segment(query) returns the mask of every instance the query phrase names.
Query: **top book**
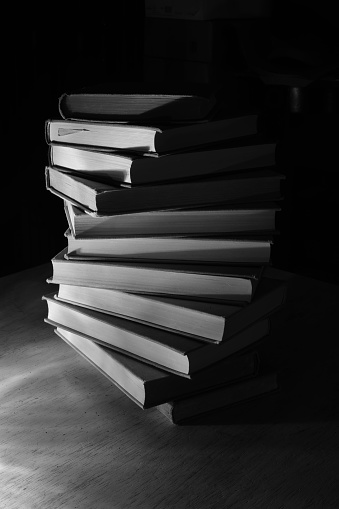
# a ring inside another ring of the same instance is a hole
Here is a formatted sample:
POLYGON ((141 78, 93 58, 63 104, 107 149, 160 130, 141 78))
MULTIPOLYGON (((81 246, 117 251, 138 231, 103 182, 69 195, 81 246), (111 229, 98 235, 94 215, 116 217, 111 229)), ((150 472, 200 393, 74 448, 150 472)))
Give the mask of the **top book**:
POLYGON ((135 82, 137 83, 110 83, 84 88, 71 92, 62 94, 59 98, 59 113, 65 119, 114 121, 145 120, 149 119, 167 121, 193 121, 205 119, 211 114, 217 103, 216 95, 211 87, 197 84, 193 86, 183 85, 178 86, 135 82))

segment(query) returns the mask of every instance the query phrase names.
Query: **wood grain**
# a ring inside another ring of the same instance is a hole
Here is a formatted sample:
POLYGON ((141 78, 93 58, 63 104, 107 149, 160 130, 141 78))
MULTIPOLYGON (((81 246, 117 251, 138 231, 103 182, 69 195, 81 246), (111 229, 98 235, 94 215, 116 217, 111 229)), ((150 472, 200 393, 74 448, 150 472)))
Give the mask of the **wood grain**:
POLYGON ((44 281, 51 273, 50 263, 0 279, 0 507, 8 509, 61 509, 180 508, 229 509, 302 508, 329 509, 338 507, 339 497, 338 426, 338 323, 339 295, 337 286, 276 271, 276 275, 288 281, 288 304, 273 318, 271 335, 260 345, 262 358, 280 371, 281 391, 277 394, 198 418, 185 425, 175 427, 154 409, 144 411, 139 408, 59 338, 43 320, 47 310, 40 296, 54 289, 44 281))

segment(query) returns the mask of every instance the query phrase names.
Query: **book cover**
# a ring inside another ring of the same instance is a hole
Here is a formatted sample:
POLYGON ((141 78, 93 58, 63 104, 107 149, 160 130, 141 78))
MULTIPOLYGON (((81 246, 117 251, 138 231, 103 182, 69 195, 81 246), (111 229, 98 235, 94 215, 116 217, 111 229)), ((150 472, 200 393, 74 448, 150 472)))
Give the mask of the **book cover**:
POLYGON ((96 343, 82 335, 57 326, 54 332, 130 398, 143 409, 150 408, 165 402, 172 398, 190 394, 197 391, 208 387, 254 376, 258 373, 259 359, 257 351, 249 351, 231 356, 216 363, 211 367, 202 370, 189 379, 184 377, 175 375, 108 348, 96 343))
POLYGON ((243 402, 249 401, 255 398, 274 393, 279 389, 277 372, 259 375, 249 379, 220 386, 198 392, 189 396, 180 398, 167 402, 156 407, 158 411, 164 415, 172 424, 178 424, 183 423, 194 417, 243 402))
POLYGON ((52 294, 43 296, 47 304, 48 311, 45 321, 55 327, 59 326, 72 332, 79 333, 94 341, 170 372, 183 376, 189 376, 257 342, 269 333, 269 319, 264 319, 255 323, 220 345, 208 344, 185 336, 119 317, 88 309, 58 300, 52 294))
POLYGON ((145 237, 141 235, 133 237, 107 237, 99 239, 95 237, 74 238, 69 229, 64 233, 67 240, 67 249, 66 258, 72 260, 92 260, 153 262, 204 263, 234 264, 265 265, 270 262, 273 238, 262 235, 239 238, 232 237, 226 238, 175 236, 149 236, 145 237))
POLYGON ((67 171, 52 167, 46 167, 45 171, 46 187, 49 191, 83 209, 98 215, 104 215, 181 207, 208 206, 237 203, 241 201, 253 202, 272 201, 281 198, 281 181, 286 177, 280 173, 270 169, 254 170, 237 174, 191 179, 179 182, 151 184, 133 187, 112 185, 76 176, 67 171))
POLYGON ((128 122, 113 122, 55 119, 50 119, 45 122, 45 137, 47 143, 57 143, 81 146, 109 148, 118 150, 133 151, 140 153, 150 152, 161 154, 225 141, 256 136, 258 132, 258 114, 247 114, 243 113, 231 116, 224 116, 216 115, 210 119, 203 121, 172 123, 165 124, 157 122, 139 125, 128 122))
POLYGON ((166 121, 180 121, 197 120, 205 118, 210 114, 216 104, 216 98, 214 87, 207 85, 180 83, 176 84, 137 82, 107 82, 71 91, 67 91, 60 96, 58 105, 61 117, 66 119, 103 120, 113 121, 118 120, 129 120, 136 119, 141 120, 156 119, 166 121))
POLYGON ((221 302, 200 301, 168 296, 150 296, 116 290, 79 286, 68 284, 59 284, 58 292, 56 298, 66 302, 110 314, 120 316, 171 331, 175 331, 203 341, 219 343, 227 340, 237 333, 256 321, 273 313, 284 304, 286 297, 286 285, 280 281, 263 276, 251 303, 244 306, 221 302))
POLYGON ((159 155, 154 153, 130 154, 126 152, 61 144, 55 143, 50 143, 48 153, 50 166, 64 168, 70 170, 75 174, 92 179, 114 184, 129 184, 131 187, 160 182, 173 182, 191 178, 197 178, 212 175, 220 175, 254 169, 269 167, 273 168, 276 162, 275 157, 276 143, 252 143, 235 146, 212 148, 202 148, 192 151, 184 151, 159 155))
POLYGON ((65 256, 68 248, 65 248, 51 259, 53 276, 47 281, 58 284, 62 283, 111 289, 147 294, 182 297, 186 297, 203 300, 223 301, 227 300, 241 303, 250 302, 256 290, 264 268, 259 265, 251 266, 245 265, 241 266, 218 264, 192 264, 157 262, 140 263, 85 260, 67 260, 65 256))
POLYGON ((183 208, 179 209, 156 210, 144 212, 120 214, 101 216, 94 216, 65 200, 64 205, 65 213, 70 230, 75 238, 79 237, 86 238, 91 237, 102 238, 111 235, 115 236, 150 235, 181 235, 218 236, 224 234, 246 235, 251 234, 263 234, 272 235, 276 232, 276 215, 281 209, 277 203, 261 203, 224 206, 205 207, 188 209, 183 208))

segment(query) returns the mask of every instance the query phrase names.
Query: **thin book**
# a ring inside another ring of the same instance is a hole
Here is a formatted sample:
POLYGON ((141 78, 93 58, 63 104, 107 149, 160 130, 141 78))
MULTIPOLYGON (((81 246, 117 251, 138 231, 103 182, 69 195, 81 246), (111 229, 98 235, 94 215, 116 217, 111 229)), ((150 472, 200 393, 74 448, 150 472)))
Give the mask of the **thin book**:
POLYGON ((64 92, 59 98, 58 104, 60 116, 65 119, 113 121, 132 121, 138 119, 138 122, 153 119, 172 122, 183 121, 197 121, 208 118, 212 113, 217 105, 217 98, 214 88, 209 85, 201 84, 191 84, 167 85, 163 83, 133 82, 107 82, 64 92))
POLYGON ((239 266, 212 264, 149 263, 141 263, 88 260, 67 260, 65 256, 68 248, 65 248, 51 259, 52 267, 52 277, 47 280, 55 284, 69 284, 119 290, 145 294, 181 297, 187 297, 200 300, 224 301, 226 300, 243 303, 250 302, 258 286, 263 270, 263 266, 239 266))
POLYGON ((182 377, 160 369, 97 343, 78 333, 72 332, 57 326, 54 331, 63 341, 71 347, 134 402, 144 410, 166 402, 173 398, 181 397, 212 386, 249 378, 257 374, 260 361, 257 352, 252 350, 237 354, 222 360, 200 371, 190 378, 182 377))
POLYGON ((216 236, 224 234, 234 234, 241 235, 261 233, 272 234, 276 231, 276 215, 281 209, 277 203, 242 204, 230 206, 217 206, 211 207, 153 210, 144 212, 96 216, 87 212, 65 200, 64 205, 65 214, 70 231, 74 237, 89 238, 93 237, 102 238, 109 236, 166 235, 185 235, 216 236))
POLYGON ((189 148, 198 147, 202 145, 251 136, 258 134, 258 114, 250 114, 218 119, 210 119, 203 122, 193 122, 177 124, 171 123, 164 124, 154 123, 137 125, 125 122, 109 122, 54 119, 50 119, 45 122, 46 138, 47 143, 58 143, 79 146, 98 147, 116 149, 125 151, 152 152, 160 154, 189 148))
POLYGON ((183 423, 188 420, 223 408, 225 409, 234 405, 250 401, 256 398, 274 394, 279 390, 278 375, 275 371, 270 373, 260 374, 247 380, 237 381, 233 383, 221 385, 206 390, 198 391, 194 394, 167 402, 156 407, 158 411, 162 414, 173 424, 178 424, 183 423))
POLYGON ((88 309, 68 303, 62 302, 51 294, 41 297, 46 301, 48 310, 45 321, 55 327, 59 326, 72 332, 79 333, 98 343, 155 366, 178 375, 188 377, 209 366, 252 345, 268 335, 270 326, 268 318, 261 320, 251 325, 220 345, 210 344, 175 333, 123 318, 88 309))
POLYGON ((181 152, 161 155, 146 153, 138 155, 106 150, 100 150, 68 145, 51 143, 49 147, 49 166, 64 168, 91 179, 124 183, 136 186, 146 184, 160 182, 168 182, 221 173, 242 171, 256 168, 273 167, 276 162, 275 157, 276 143, 251 144, 234 147, 201 149, 193 151, 181 152))
POLYGON ((73 236, 69 229, 64 233, 67 240, 67 259, 115 260, 149 262, 149 261, 206 263, 265 265, 270 263, 272 238, 263 236, 257 236, 249 238, 221 238, 178 236, 163 236, 108 237, 102 238, 90 237, 82 238, 73 236))
POLYGON ((131 187, 127 187, 103 183, 73 175, 69 171, 47 166, 45 170, 46 187, 49 191, 83 209, 98 215, 104 215, 180 207, 212 206, 228 203, 263 201, 273 201, 281 198, 281 181, 285 178, 282 174, 271 169, 253 170, 247 173, 208 177, 172 183, 162 183, 131 187))
POLYGON ((56 298, 65 302, 113 315, 120 316, 171 331, 175 331, 202 341, 217 343, 226 341, 234 335, 258 320, 271 314, 284 305, 286 297, 286 287, 281 281, 263 276, 251 302, 246 305, 237 305, 224 302, 214 302, 167 296, 152 296, 101 288, 78 286, 70 284, 59 284, 56 298))

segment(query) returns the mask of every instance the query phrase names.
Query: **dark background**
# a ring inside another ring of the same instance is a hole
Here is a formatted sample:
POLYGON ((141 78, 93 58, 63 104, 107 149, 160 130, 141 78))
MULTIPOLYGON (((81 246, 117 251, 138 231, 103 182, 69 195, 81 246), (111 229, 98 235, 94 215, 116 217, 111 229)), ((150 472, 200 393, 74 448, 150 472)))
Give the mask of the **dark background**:
MULTIPOLYGON (((47 163, 47 148, 44 132, 45 119, 59 118, 58 99, 63 92, 104 81, 139 81, 144 79, 145 14, 143 1, 129 0, 111 5, 97 2, 90 7, 82 3, 48 5, 48 11, 43 8, 9 8, 7 17, 3 17, 3 52, 2 75, 3 89, 1 115, 2 119, 2 168, 1 253, 0 276, 46 262, 65 246, 64 232, 67 227, 62 201, 45 190, 44 168, 47 163)), ((223 70, 223 79, 230 75, 239 81, 237 101, 262 109, 264 126, 268 134, 279 141, 278 163, 285 176, 283 210, 279 216, 280 234, 273 248, 272 259, 275 266, 338 282, 336 240, 337 233, 338 112, 337 73, 338 63, 338 22, 331 7, 325 3, 310 5, 303 1, 274 3, 269 19, 230 24, 228 40, 232 50, 222 54, 213 65, 223 70)), ((182 75, 172 76, 176 80, 184 79, 182 75)))

